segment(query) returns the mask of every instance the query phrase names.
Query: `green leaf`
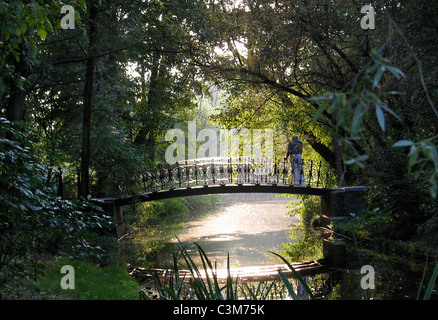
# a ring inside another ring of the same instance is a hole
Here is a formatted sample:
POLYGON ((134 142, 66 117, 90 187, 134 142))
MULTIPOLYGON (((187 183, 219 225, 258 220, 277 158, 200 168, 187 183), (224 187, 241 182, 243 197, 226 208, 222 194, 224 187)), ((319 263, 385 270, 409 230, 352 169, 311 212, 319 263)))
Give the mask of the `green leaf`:
POLYGON ((281 270, 282 269, 278 269, 278 272, 280 277, 287 289, 289 293, 293 300, 299 300, 299 298, 295 292, 291 284, 285 275, 281 270))
POLYGON ((434 271, 428 285, 423 299, 425 300, 429 300, 431 294, 435 285, 435 282, 437 278, 438 274, 438 263, 435 267, 434 271))
POLYGON ((412 145, 410 151, 408 155, 408 157, 412 156, 414 153, 415 151, 416 153, 417 149, 416 145, 412 145))
POLYGON ((335 99, 333 99, 332 103, 330 105, 329 113, 332 113, 340 107, 344 99, 344 95, 340 94, 334 94, 336 95, 335 99))
MULTIPOLYGON (((274 252, 270 251, 269 252, 271 253, 282 259, 284 263, 288 266, 289 269, 291 269, 295 276, 304 288, 309 295, 309 296, 311 300, 315 299, 315 298, 310 288, 304 279, 286 259, 280 255, 274 252)), ((282 270, 281 272, 280 268, 278 271, 281 277, 282 270)), ((286 282, 285 285, 287 285, 286 282)))
POLYGON ((306 99, 309 101, 325 101, 330 99, 330 97, 326 96, 315 96, 317 97, 313 97, 306 99))
POLYGON ((383 66, 381 66, 377 71, 374 77, 373 82, 372 88, 374 89, 378 84, 381 79, 383 74, 385 70, 385 67, 383 66))
POLYGON ((313 119, 313 123, 317 123, 316 122, 322 114, 324 111, 326 107, 326 104, 322 104, 318 109, 313 119))
POLYGON ((369 159, 369 156, 365 154, 366 155, 361 155, 356 158, 356 161, 360 162, 365 161, 369 159))
POLYGON ((430 190, 431 195, 435 200, 437 197, 437 193, 438 187, 437 183, 435 179, 435 176, 433 175, 430 180, 431 185, 430 190))
POLYGON ((397 142, 392 146, 395 147, 406 147, 414 145, 414 144, 415 143, 410 140, 401 140, 397 142))
POLYGON ((391 66, 386 66, 386 67, 397 79, 401 79, 401 77, 405 77, 405 74, 399 69, 395 67, 391 66))
POLYGON ((47 32, 44 26, 39 26, 37 32, 38 36, 43 40, 47 37, 47 32))
POLYGON ((402 118, 395 112, 390 108, 389 108, 387 104, 382 102, 378 102, 380 103, 378 104, 382 109, 391 114, 395 117, 400 121, 402 121, 402 118))
POLYGON ((415 145, 412 145, 411 150, 408 156, 409 156, 409 169, 416 164, 418 157, 419 153, 415 145), (412 151, 413 150, 415 151, 412 151))
POLYGON ((385 132, 385 116, 383 111, 381 107, 377 105, 376 108, 376 114, 378 121, 379 124, 383 132, 384 130, 385 132))
POLYGON ((352 128, 353 133, 357 133, 359 131, 362 121, 362 119, 366 111, 366 106, 361 100, 357 106, 354 113, 353 117, 353 121, 352 128))

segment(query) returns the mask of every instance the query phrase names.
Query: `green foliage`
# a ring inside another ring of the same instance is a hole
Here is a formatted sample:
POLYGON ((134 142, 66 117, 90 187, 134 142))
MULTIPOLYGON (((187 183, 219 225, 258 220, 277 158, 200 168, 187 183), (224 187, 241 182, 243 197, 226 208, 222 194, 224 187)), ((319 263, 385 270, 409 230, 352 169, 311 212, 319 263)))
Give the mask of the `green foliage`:
MULTIPOLYGON (((229 256, 227 260, 227 266, 228 274, 225 285, 219 282, 216 271, 203 249, 199 245, 195 243, 202 262, 202 267, 198 267, 191 258, 186 248, 179 242, 181 257, 185 264, 181 265, 178 261, 177 255, 174 252, 173 270, 163 283, 156 272, 154 274, 155 287, 161 300, 181 300, 185 299, 206 300, 237 300, 237 282, 234 282, 230 274, 230 267, 229 256), (189 271, 192 280, 187 284, 184 278, 186 276, 180 276, 179 269, 189 271)), ((149 300, 149 296, 142 291, 139 298, 149 300)))
MULTIPOLYGON (((389 65, 389 61, 384 58, 375 50, 370 53, 374 63, 368 67, 365 73, 358 82, 350 91, 340 93, 336 92, 329 92, 322 96, 311 98, 308 100, 319 102, 320 106, 315 114, 313 121, 315 124, 325 111, 330 115, 335 115, 337 120, 335 125, 338 130, 341 126, 344 130, 344 136, 338 141, 344 148, 345 163, 348 165, 356 164, 363 169, 365 163, 370 157, 366 154, 361 154, 355 148, 352 142, 361 139, 360 133, 365 130, 364 123, 365 119, 370 113, 374 107, 374 110, 376 119, 382 131, 386 131, 385 111, 400 120, 402 119, 374 92, 381 80, 384 72, 389 71, 399 80, 405 74, 399 69, 389 65)), ((390 95, 397 93, 388 93, 390 95)))
POLYGON ((95 257, 99 258, 103 251, 96 240, 96 232, 107 232, 111 220, 97 207, 87 201, 76 201, 64 200, 56 196, 56 191, 45 185, 48 168, 38 162, 33 152, 33 145, 25 135, 11 128, 7 120, 0 118, 0 134, 5 137, 7 132, 15 135, 15 140, 1 139, 0 160, 0 233, 1 237, 0 254, 0 270, 12 263, 20 264, 21 259, 28 259, 30 255, 34 255, 46 252, 55 254, 74 255, 78 257, 95 257))
MULTIPOLYGON (((275 281, 269 286, 262 286, 260 282, 255 288, 240 285, 237 278, 232 278, 229 256, 227 258, 227 276, 225 282, 219 281, 216 267, 210 260, 203 249, 196 242, 195 245, 201 260, 202 266, 196 265, 185 247, 179 241, 179 250, 181 257, 174 253, 172 269, 163 281, 156 272, 153 273, 155 289, 160 300, 236 300, 247 299, 256 300, 268 297, 270 292, 274 287, 275 281), (188 275, 181 275, 180 270, 190 271, 188 275), (190 281, 186 281, 185 276, 190 277, 190 281), (179 263, 179 259, 183 259, 183 263, 179 263)), ((305 289, 311 299, 315 298, 305 279, 296 271, 286 259, 276 253, 272 253, 284 261, 293 272, 295 276, 305 289)), ((292 299, 299 300, 299 298, 295 292, 292 285, 281 270, 278 270, 280 278, 288 291, 292 299)), ((143 291, 140 291, 140 300, 152 300, 152 297, 143 291)))
POLYGON ((437 198, 438 182, 438 156, 437 147, 438 135, 430 138, 419 141, 416 143, 410 140, 401 140, 397 142, 392 146, 397 147, 410 147, 408 155, 408 167, 410 172, 414 170, 416 177, 425 172, 429 173, 430 192, 431 196, 435 199, 437 198))
POLYGON ((300 222, 293 224, 292 229, 288 234, 292 241, 279 245, 283 249, 282 254, 289 257, 293 261, 297 261, 312 260, 322 258, 322 246, 321 235, 315 228, 318 224, 321 209, 320 198, 315 196, 302 195, 297 196, 297 200, 292 200, 287 207, 292 210, 288 214, 297 216, 300 218, 300 222))
POLYGON ((323 258, 322 251, 322 243, 321 234, 316 231, 311 227, 302 222, 301 222, 293 226, 293 231, 289 231, 288 234, 292 241, 287 243, 279 244, 282 249, 282 254, 289 257, 292 261, 296 261, 313 260, 323 258))
MULTIPOLYGON (((324 111, 337 117, 336 126, 343 157, 346 165, 354 165, 362 169, 364 176, 364 183, 371 187, 368 196, 370 208, 378 211, 384 223, 378 228, 372 228, 364 221, 360 227, 374 233, 397 239, 422 238, 436 243, 436 236, 431 235, 436 231, 436 202, 438 179, 437 141, 435 122, 428 126, 425 115, 434 117, 434 102, 427 99, 421 106, 414 102, 420 94, 409 87, 413 80, 407 77, 413 77, 413 73, 406 74, 392 65, 392 61, 384 58, 376 49, 371 52, 372 61, 352 81, 351 89, 344 92, 330 92, 313 100, 322 103, 313 121, 321 118, 324 111), (413 108, 424 110, 419 114, 413 114, 413 108), (407 94, 414 95, 407 99, 407 94)), ((417 60, 419 64, 420 78, 424 77, 421 63, 417 60)), ((422 96, 428 96, 427 87, 423 88, 422 96)), ((411 53, 414 59, 418 58, 411 53)))

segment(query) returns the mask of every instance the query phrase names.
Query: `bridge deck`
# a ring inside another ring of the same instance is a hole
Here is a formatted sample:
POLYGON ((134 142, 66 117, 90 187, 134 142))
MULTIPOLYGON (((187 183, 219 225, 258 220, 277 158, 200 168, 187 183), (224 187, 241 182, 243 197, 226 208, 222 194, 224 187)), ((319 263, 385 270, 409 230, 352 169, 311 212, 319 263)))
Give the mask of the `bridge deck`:
POLYGON ((321 196, 330 193, 333 189, 327 188, 295 187, 295 186, 280 184, 225 184, 223 185, 213 185, 197 186, 186 188, 176 188, 168 190, 160 190, 127 197, 117 198, 105 198, 97 199, 100 204, 114 205, 118 207, 135 203, 139 203, 170 198, 212 194, 239 193, 274 193, 297 194, 314 195, 321 196))

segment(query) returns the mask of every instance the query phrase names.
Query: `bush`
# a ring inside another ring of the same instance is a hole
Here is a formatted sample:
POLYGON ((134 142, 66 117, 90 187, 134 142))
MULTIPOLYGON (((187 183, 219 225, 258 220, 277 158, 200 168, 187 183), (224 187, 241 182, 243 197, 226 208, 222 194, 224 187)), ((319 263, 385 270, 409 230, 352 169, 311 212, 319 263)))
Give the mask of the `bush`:
POLYGON ((87 201, 72 201, 62 199, 56 195, 56 190, 44 185, 49 167, 40 164, 33 152, 33 143, 27 139, 27 135, 14 130, 6 119, 0 117, 0 135, 6 137, 14 137, 13 139, 1 138, 0 159, 0 273, 6 266, 23 264, 28 259, 35 260, 37 255, 43 253, 70 255, 74 255, 82 257, 97 256, 102 253, 102 248, 96 244, 96 231, 109 229, 110 219, 97 207, 87 201))

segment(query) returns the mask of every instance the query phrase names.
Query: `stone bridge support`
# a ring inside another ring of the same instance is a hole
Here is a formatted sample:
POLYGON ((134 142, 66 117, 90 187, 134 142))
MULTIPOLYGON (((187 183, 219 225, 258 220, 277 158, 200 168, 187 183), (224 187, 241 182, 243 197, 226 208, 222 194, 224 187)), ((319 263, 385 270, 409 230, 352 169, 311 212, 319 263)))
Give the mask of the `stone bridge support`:
POLYGON ((108 215, 113 216, 114 220, 113 220, 116 226, 116 235, 118 239, 120 248, 120 252, 123 257, 124 249, 124 243, 123 239, 125 235, 125 225, 123 219, 123 207, 117 204, 114 198, 101 198, 97 203, 108 215))
MULTIPOLYGON (((366 187, 361 186, 357 187, 334 188, 330 193, 321 196, 321 218, 323 225, 327 226, 332 221, 349 218, 366 208, 365 195, 366 187)), ((333 264, 333 266, 341 266, 344 264, 346 256, 345 243, 343 238, 336 235, 329 239, 323 237, 323 257, 333 264)))

